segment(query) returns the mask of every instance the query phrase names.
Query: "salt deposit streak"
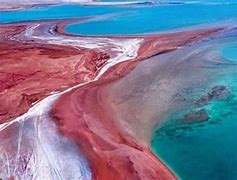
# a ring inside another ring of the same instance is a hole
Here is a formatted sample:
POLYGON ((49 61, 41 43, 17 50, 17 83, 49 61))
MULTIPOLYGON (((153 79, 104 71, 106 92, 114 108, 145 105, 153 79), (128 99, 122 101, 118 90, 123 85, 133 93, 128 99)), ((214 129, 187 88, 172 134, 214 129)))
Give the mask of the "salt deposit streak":
POLYGON ((51 105, 63 94, 75 88, 79 87, 96 80, 111 67, 120 62, 131 59, 137 56, 137 52, 142 39, 114 40, 107 38, 100 39, 88 38, 75 38, 67 40, 60 37, 45 36, 33 36, 35 28, 40 26, 36 24, 26 30, 25 37, 43 40, 53 44, 59 44, 90 48, 102 48, 112 46, 114 51, 117 52, 115 56, 110 59, 105 66, 103 66, 95 79, 89 82, 72 87, 63 92, 51 95, 34 105, 28 112, 12 121, 0 125, 0 177, 4 179, 12 177, 19 179, 81 179, 86 180, 92 178, 91 171, 85 158, 80 153, 78 146, 68 139, 58 133, 55 123, 50 118, 50 113, 51 105))
POLYGON ((12 177, 22 179, 91 179, 91 173, 87 162, 80 153, 77 146, 72 142, 59 134, 57 131, 56 125, 50 120, 49 111, 52 104, 57 98, 60 95, 57 94, 50 96, 38 103, 26 113, 7 124, 2 124, 0 127, 0 140, 1 138, 0 147, 0 177, 4 179, 12 177))
MULTIPOLYGON (((108 68, 116 64, 127 60, 132 59, 137 56, 137 52, 143 40, 142 38, 119 39, 106 38, 106 37, 102 38, 94 37, 73 37, 54 34, 54 35, 48 33, 40 34, 35 34, 33 33, 37 32, 37 28, 39 28, 45 24, 33 24, 26 29, 23 35, 23 39, 28 38, 33 39, 42 40, 50 44, 63 45, 71 46, 80 48, 82 47, 90 49, 99 49, 104 52, 104 49, 109 49, 114 52, 116 52, 116 55, 110 58, 108 62, 101 69, 99 73, 97 78, 101 76, 108 68)), ((16 38, 22 38, 21 36, 17 36, 16 38)))

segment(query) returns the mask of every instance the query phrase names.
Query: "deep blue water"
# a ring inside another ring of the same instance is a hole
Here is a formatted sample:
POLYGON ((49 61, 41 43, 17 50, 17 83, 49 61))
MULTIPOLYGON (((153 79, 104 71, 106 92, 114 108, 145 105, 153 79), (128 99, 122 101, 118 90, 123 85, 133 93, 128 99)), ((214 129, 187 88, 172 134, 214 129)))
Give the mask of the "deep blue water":
MULTIPOLYGON (((232 20, 237 18, 237 12, 236 14, 237 4, 235 2, 227 1, 231 4, 217 4, 209 3, 202 1, 196 4, 180 5, 167 5, 161 6, 162 5, 127 6, 93 6, 71 5, 66 5, 48 6, 9 12, 0 12, 0 23, 5 23, 21 21, 25 21, 51 19, 56 19, 75 18, 93 16, 98 17, 93 20, 86 22, 69 25, 66 29, 69 33, 92 35, 121 34, 127 34, 148 33, 157 32, 175 29, 182 27, 187 27, 195 25, 214 23, 221 21, 232 20)), ((224 2, 221 0, 217 1, 220 2, 224 2)), ((183 2, 189 2, 188 0, 183 2)), ((216 2, 215 0, 210 2, 216 2)))
POLYGON ((119 8, 115 8, 107 6, 103 7, 97 6, 89 6, 73 5, 67 4, 69 5, 64 5, 46 6, 36 7, 28 9, 13 11, 0 12, 0 23, 8 23, 24 21, 40 20, 55 19, 59 19, 76 18, 95 15, 99 15, 107 13, 112 13, 121 11, 121 9, 119 8))
POLYGON ((129 14, 115 18, 102 21, 84 23, 80 24, 69 25, 66 30, 71 33, 87 34, 91 35, 106 34, 130 34, 147 33, 156 32, 174 29, 195 25, 213 23, 224 20, 233 19, 237 18, 236 8, 237 10, 237 4, 233 5, 182 5, 160 6, 146 7, 123 9, 129 14))

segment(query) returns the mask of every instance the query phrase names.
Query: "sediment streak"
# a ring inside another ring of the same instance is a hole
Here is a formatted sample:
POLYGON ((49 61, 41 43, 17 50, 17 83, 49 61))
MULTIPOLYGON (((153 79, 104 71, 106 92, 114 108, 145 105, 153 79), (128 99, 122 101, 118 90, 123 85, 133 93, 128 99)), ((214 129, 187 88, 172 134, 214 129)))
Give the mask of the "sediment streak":
POLYGON ((32 39, 41 40, 49 44, 69 45, 74 47, 97 48, 99 49, 112 47, 112 51, 117 52, 100 70, 95 79, 83 84, 72 87, 63 92, 53 94, 39 102, 29 109, 28 112, 13 120, 0 125, 0 177, 4 179, 12 177, 19 179, 91 179, 92 175, 87 161, 80 152, 78 146, 73 142, 59 133, 57 130, 56 124, 51 120, 50 113, 52 104, 63 94, 73 89, 97 80, 111 67, 120 62, 135 58, 141 42, 142 40, 137 38, 133 39, 113 40, 106 38, 97 39, 93 38, 80 38, 82 37, 67 39, 61 35, 51 36, 46 34, 39 36, 33 35, 36 28, 40 27, 40 24, 34 24, 27 28, 24 34, 17 35, 14 40, 32 39))

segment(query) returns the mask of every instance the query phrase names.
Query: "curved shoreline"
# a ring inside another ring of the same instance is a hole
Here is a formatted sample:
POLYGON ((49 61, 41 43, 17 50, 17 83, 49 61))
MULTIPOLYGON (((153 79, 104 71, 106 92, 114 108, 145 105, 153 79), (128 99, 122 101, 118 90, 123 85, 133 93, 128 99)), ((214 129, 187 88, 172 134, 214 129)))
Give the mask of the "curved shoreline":
MULTIPOLYGON (((95 96, 105 84, 114 82, 128 74, 138 65, 140 61, 152 56, 174 50, 224 30, 223 28, 197 30, 190 32, 161 35, 125 37, 96 37, 70 36, 62 32, 65 22, 55 21, 46 21, 48 22, 26 23, 22 23, 7 25, 3 25, 0 27, 3 43, 1 48, 5 50, 0 57, 9 60, 1 65, 3 69, 10 65, 8 61, 15 62, 12 64, 22 63, 17 70, 17 72, 5 73, 13 77, 13 85, 5 84, 1 84, 2 92, 1 96, 3 104, 1 108, 1 122, 10 121, 16 117, 24 113, 35 103, 41 100, 54 91, 65 91, 54 106, 53 115, 62 134, 67 135, 77 141, 82 151, 91 161, 89 162, 92 166, 93 175, 98 178, 109 177, 119 178, 127 175, 138 178, 147 177, 155 178, 156 175, 164 179, 175 178, 174 174, 157 158, 153 154, 146 145, 138 143, 137 139, 127 132, 125 132, 117 126, 117 120, 112 118, 110 122, 111 114, 101 114, 101 118, 95 121, 97 116, 101 112, 91 111, 96 108, 90 96, 88 98, 80 97, 80 93, 88 88, 88 93, 95 96), (78 126, 84 131, 78 133, 78 129, 70 122, 75 120, 70 118, 66 118, 64 113, 66 110, 73 115, 74 110, 69 109, 75 102, 67 98, 75 95, 82 104, 76 103, 74 108, 80 108, 79 114, 85 111, 89 118, 92 124, 88 125, 85 119, 81 118, 80 121, 74 123, 82 123, 82 126, 78 126), (50 66, 58 70, 62 69, 54 80, 55 70, 44 71, 48 65, 41 67, 39 71, 33 67, 32 61, 46 59, 53 62, 50 66), (114 148, 119 150, 122 156, 118 157, 113 154, 103 157, 93 152, 95 148, 101 149, 103 154, 106 147, 108 151, 114 148), (148 164, 151 163, 149 167, 144 167, 139 161, 141 156, 148 164), (118 171, 108 172, 106 167, 110 168, 110 166, 119 167, 118 171), (52 34, 49 30, 55 24, 59 26, 58 30, 52 34), (4 110, 3 105, 12 105, 4 109, 14 112, 13 116, 8 116, 8 112, 4 110), (20 110, 19 105, 15 101, 24 102, 22 110, 17 113, 15 109, 20 110), (100 128, 100 126, 109 129, 105 137, 100 128), (84 86, 76 87, 76 83, 92 82, 84 86), (61 67, 57 67, 57 59, 61 63, 67 63, 61 67), (118 158, 121 164, 117 163, 116 159, 110 162, 108 158, 118 158), (40 77, 44 86, 35 83, 40 77), (95 166, 99 158, 103 166, 95 166), (127 44, 131 45, 127 50, 122 47, 127 44), (117 177, 113 177, 120 169, 122 174, 119 173, 117 177), (55 83, 50 87, 47 86, 51 81, 55 83), (143 173, 143 168, 147 168, 148 173, 143 173), (49 89, 45 92, 41 92, 45 87, 49 89), (25 93, 25 86, 28 86, 28 91, 25 93), (69 102, 68 109, 63 108, 69 102), (67 64, 70 58, 72 64, 67 64), (81 107, 85 103, 89 106, 81 107), (16 62, 16 57, 21 60, 16 62), (34 88, 29 86, 34 83, 34 88), (16 51, 12 56, 12 50, 16 51), (65 67, 69 69, 65 73, 65 67), (127 149, 132 148, 130 153, 127 149), (63 78, 63 82, 58 80, 63 78), (104 119, 104 115, 109 117, 104 119), (75 79, 71 80, 72 75, 75 79), (17 96, 13 93, 18 92, 17 96), (74 86, 73 90, 69 90, 74 86), (69 125, 69 129, 65 128, 69 125), (99 74, 101 70, 103 73, 99 74)), ((103 103, 97 100, 97 104, 103 103)), ((9 76, 5 77, 9 80, 9 76)))
MULTIPOLYGON (((138 178, 147 179, 155 179, 158 177, 161 179, 176 179, 175 175, 170 171, 164 170, 164 164, 157 159, 158 165, 152 165, 152 163, 149 159, 150 155, 155 158, 155 156, 148 149, 148 154, 144 153, 136 159, 131 158, 137 153, 131 154, 125 149, 123 149, 123 144, 131 148, 146 152, 148 148, 140 143, 128 133, 119 128, 118 121, 112 117, 113 112, 106 103, 104 99, 100 94, 101 89, 108 83, 113 83, 124 76, 135 68, 139 62, 139 61, 158 54, 174 50, 179 46, 185 45, 191 42, 214 33, 215 31, 210 30, 203 32, 197 31, 195 36, 191 32, 189 38, 185 33, 186 41, 183 38, 179 33, 173 36, 178 37, 183 40, 176 42, 178 45, 162 49, 157 48, 157 39, 162 39, 160 35, 156 40, 154 36, 149 38, 144 41, 142 46, 139 51, 138 56, 133 60, 122 62, 111 68, 100 79, 85 86, 78 88, 63 95, 56 103, 52 112, 52 114, 62 133, 72 138, 79 143, 82 150, 88 158, 91 164, 94 179, 108 179, 112 178, 123 179, 125 175, 130 178, 134 179, 138 178), (126 163, 126 157, 130 157, 129 163, 134 164, 142 164, 147 161, 145 164, 150 164, 150 167, 145 167, 145 174, 139 167, 134 167, 128 171, 122 163, 126 163), (120 152, 118 156, 115 154, 109 156, 108 151, 116 151, 120 152), (67 109, 63 108, 67 105, 67 109), (107 169, 111 169, 108 173, 107 169)), ((170 42, 173 37, 171 37, 170 42)))
MULTIPOLYGON (((133 137, 126 133, 116 127, 116 122, 110 119, 112 111, 108 111, 108 114, 103 110, 101 106, 98 106, 101 102, 94 101, 90 102, 86 100, 87 98, 94 97, 94 88, 91 84, 97 84, 100 82, 94 82, 82 87, 74 90, 62 96, 54 106, 52 113, 57 125, 62 133, 68 137, 70 137, 80 144, 80 148, 89 161, 92 169, 93 179, 122 179, 126 178, 133 179, 176 179, 174 175, 166 168, 162 162, 158 160, 150 150, 136 141, 133 137), (72 108, 70 100, 72 98, 77 102, 76 111, 71 109, 72 108), (92 109, 100 111, 98 112, 91 112, 92 109), (65 104, 69 108, 65 109, 65 104)), ((95 91, 97 91, 97 87, 95 87, 95 91)), ((108 106, 106 106, 106 110, 108 110, 108 106)))

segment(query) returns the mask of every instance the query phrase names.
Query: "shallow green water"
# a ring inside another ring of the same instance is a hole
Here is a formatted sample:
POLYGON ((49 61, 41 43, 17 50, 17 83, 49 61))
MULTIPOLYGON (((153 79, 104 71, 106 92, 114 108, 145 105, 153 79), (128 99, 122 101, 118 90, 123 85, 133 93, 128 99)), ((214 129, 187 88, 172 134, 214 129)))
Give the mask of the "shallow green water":
MULTIPOLYGON (((226 99, 212 101, 199 109, 205 109, 208 113, 209 118, 208 121, 193 124, 177 123, 176 119, 179 119, 182 112, 177 112, 166 120, 171 122, 161 127, 157 130, 151 143, 151 146, 154 152, 158 155, 179 175, 181 179, 189 180, 224 179, 228 180, 237 179, 237 122, 237 72, 223 76, 223 78, 216 83, 218 84, 227 86, 231 90, 231 95, 226 99)), ((193 109, 187 109, 188 112, 193 109)))

